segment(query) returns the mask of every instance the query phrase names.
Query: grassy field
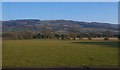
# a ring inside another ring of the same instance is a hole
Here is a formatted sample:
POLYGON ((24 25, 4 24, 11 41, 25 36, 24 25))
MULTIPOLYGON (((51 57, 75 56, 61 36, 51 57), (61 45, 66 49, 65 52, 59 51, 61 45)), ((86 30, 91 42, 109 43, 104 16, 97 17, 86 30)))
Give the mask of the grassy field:
POLYGON ((72 41, 62 40, 3 40, 3 67, 42 67, 40 68, 55 67, 53 68, 58 67, 86 67, 84 66, 91 67, 117 67, 118 63, 118 52, 117 41, 97 41, 79 40, 75 41, 71 40, 72 41))

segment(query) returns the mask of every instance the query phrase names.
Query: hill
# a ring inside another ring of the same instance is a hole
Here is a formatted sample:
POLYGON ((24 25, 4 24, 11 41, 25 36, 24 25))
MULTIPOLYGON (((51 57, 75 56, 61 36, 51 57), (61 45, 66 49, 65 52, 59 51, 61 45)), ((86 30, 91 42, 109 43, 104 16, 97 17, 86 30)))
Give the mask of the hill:
POLYGON ((21 20, 14 20, 4 21, 2 22, 2 26, 3 32, 11 32, 15 31, 13 32, 19 31, 28 30, 36 32, 39 32, 45 30, 50 30, 54 32, 69 32, 73 31, 85 33, 92 32, 99 32, 99 33, 108 31, 108 30, 112 32, 110 33, 117 34, 118 30, 118 25, 116 24, 105 23, 95 22, 84 22, 80 21, 64 20, 45 20, 29 19, 23 19, 21 20))

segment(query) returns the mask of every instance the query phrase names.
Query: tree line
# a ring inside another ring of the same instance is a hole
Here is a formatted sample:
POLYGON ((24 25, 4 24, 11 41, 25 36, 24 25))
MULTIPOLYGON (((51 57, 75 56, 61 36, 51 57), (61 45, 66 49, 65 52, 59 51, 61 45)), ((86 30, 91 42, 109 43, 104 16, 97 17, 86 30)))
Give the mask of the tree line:
POLYGON ((120 35, 114 35, 109 33, 111 32, 108 31, 104 33, 85 33, 75 32, 61 33, 59 32, 55 33, 57 32, 47 31, 38 32, 28 31, 18 31, 16 32, 3 32, 2 37, 4 39, 52 39, 65 40, 70 39, 74 40, 78 39, 87 38, 90 40, 93 38, 104 38, 104 40, 109 40, 110 37, 118 37, 120 40, 120 35))

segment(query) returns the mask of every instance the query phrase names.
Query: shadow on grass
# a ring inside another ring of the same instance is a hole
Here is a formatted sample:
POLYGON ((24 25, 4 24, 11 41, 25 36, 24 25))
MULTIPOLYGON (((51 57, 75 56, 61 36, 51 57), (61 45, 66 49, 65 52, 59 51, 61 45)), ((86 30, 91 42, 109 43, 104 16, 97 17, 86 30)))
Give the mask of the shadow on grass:
POLYGON ((116 42, 71 42, 74 43, 78 44, 91 45, 98 45, 110 47, 118 47, 120 44, 120 43, 116 42))

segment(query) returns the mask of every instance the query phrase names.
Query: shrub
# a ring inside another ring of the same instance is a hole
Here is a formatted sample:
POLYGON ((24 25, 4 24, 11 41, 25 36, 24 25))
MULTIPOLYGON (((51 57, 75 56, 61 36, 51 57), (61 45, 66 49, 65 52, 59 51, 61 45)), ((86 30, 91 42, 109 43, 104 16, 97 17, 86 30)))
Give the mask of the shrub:
POLYGON ((109 40, 109 37, 105 37, 104 40, 109 40))

